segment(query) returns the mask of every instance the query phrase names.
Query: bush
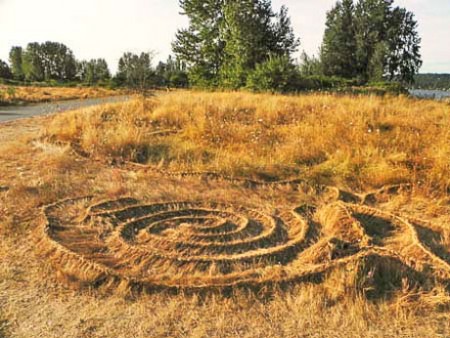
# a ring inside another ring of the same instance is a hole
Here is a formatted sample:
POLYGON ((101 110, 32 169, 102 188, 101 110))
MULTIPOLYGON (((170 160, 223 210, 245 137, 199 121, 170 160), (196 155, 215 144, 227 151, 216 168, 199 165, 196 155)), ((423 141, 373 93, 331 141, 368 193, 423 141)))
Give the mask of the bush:
POLYGON ((350 80, 337 77, 332 77, 320 75, 309 76, 300 78, 296 84, 297 90, 301 91, 308 90, 327 90, 345 88, 357 85, 357 80, 350 80))
POLYGON ((182 71, 175 71, 174 73, 170 75, 169 79, 170 85, 171 87, 182 88, 186 88, 189 86, 189 82, 188 77, 186 72, 182 71))
POLYGON ((287 57, 272 57, 264 63, 257 65, 256 69, 250 73, 247 82, 247 88, 254 91, 261 92, 265 91, 286 93, 287 92, 314 91, 328 90, 333 91, 340 91, 361 84, 356 80, 352 80, 336 77, 332 77, 320 75, 302 76, 298 70, 287 57))
POLYGON ((215 74, 213 74, 205 67, 197 65, 198 66, 191 67, 188 72, 188 81, 193 87, 206 89, 207 88, 213 88, 217 87, 218 80, 215 74))
POLYGON ((300 79, 300 76, 298 71, 287 56, 274 56, 269 58, 266 62, 257 65, 255 69, 249 73, 247 80, 247 88, 256 92, 261 92, 265 91, 283 93, 298 90, 298 83, 300 79))

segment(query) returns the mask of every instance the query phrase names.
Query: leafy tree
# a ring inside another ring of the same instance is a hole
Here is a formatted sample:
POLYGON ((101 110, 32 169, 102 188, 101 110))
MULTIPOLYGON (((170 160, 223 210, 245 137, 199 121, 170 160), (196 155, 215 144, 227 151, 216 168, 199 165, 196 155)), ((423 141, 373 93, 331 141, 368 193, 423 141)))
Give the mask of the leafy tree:
POLYGON ((355 3, 351 0, 343 0, 338 2, 328 14, 325 33, 322 48, 321 59, 325 75, 334 75, 348 78, 357 77, 364 81, 375 80, 397 80, 403 82, 412 82, 422 63, 420 52, 420 38, 417 31, 417 24, 412 13, 403 8, 393 6, 393 0, 360 0, 355 3))
POLYGON ((169 82, 171 87, 180 88, 187 88, 189 85, 189 81, 188 74, 184 71, 180 70, 176 70, 176 71, 169 73, 169 82))
POLYGON ((12 47, 9 56, 9 60, 11 67, 11 71, 15 80, 22 80, 24 79, 23 62, 23 51, 22 47, 17 46, 13 46, 15 47, 12 47))
POLYGON ((68 47, 61 43, 53 42, 48 41, 41 45, 45 76, 45 80, 74 80, 76 73, 76 63, 75 58, 72 51, 68 47))
POLYGON ((405 10, 407 9, 396 7, 391 14, 391 20, 396 23, 390 27, 388 43, 389 45, 389 52, 387 56, 387 71, 390 80, 398 80, 402 82, 410 83, 414 83, 414 77, 418 72, 423 63, 421 59, 420 48, 421 39, 417 32, 418 25, 413 13, 405 10))
POLYGON ((23 55, 23 69, 26 80, 35 81, 44 81, 46 77, 45 76, 45 70, 43 59, 43 55, 41 45, 38 43, 29 43, 23 55))
POLYGON ((376 60, 382 52, 383 44, 389 40, 389 29, 391 25, 389 18, 393 0, 360 0, 356 5, 354 16, 355 17, 357 50, 358 76, 364 80, 373 80, 372 75, 382 72, 384 77, 384 70, 386 63, 386 57, 384 57, 380 65, 380 60, 376 60), (372 68, 377 64, 382 70, 372 68))
POLYGON ((83 61, 77 61, 76 66, 76 77, 78 81, 85 82, 85 83, 89 81, 87 81, 88 75, 87 75, 89 71, 88 66, 89 62, 85 60, 81 60, 83 61))
POLYGON ((178 59, 171 56, 170 55, 165 63, 160 61, 156 68, 155 73, 155 81, 157 85, 161 86, 182 88, 188 86, 188 76, 186 70, 186 64, 178 59))
POLYGON ((154 78, 154 71, 151 64, 153 57, 152 53, 142 53, 139 55, 127 52, 120 58, 118 68, 118 72, 116 76, 119 82, 137 90, 144 91, 150 87, 154 78))
POLYGON ((111 76, 106 60, 102 59, 93 59, 89 61, 82 61, 77 64, 77 75, 78 79, 87 84, 92 85, 97 84, 98 82, 110 80, 111 76))
POLYGON ((9 79, 13 78, 12 77, 12 74, 10 68, 7 63, 0 59, 0 78, 9 79))
POLYGON ((99 81, 105 81, 110 79, 111 78, 111 74, 106 60, 101 58, 96 60, 96 76, 99 81))
POLYGON ((27 80, 40 81, 58 80, 62 81, 67 80, 73 80, 76 75, 76 62, 72 51, 68 47, 63 44, 54 42, 46 42, 42 44, 36 43, 29 43, 23 55, 22 59, 24 75, 27 80))
POLYGON ((167 78, 167 64, 161 61, 160 61, 156 67, 155 70, 155 83, 159 86, 169 86, 169 82, 167 78))

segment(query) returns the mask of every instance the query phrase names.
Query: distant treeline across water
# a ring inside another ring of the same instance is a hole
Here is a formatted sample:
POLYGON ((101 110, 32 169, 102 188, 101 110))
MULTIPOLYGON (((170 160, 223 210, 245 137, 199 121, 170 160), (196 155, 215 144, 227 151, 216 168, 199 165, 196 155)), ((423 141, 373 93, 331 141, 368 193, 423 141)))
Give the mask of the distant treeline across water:
POLYGON ((414 89, 438 90, 441 91, 450 91, 450 74, 433 74, 417 74, 415 77, 414 89))

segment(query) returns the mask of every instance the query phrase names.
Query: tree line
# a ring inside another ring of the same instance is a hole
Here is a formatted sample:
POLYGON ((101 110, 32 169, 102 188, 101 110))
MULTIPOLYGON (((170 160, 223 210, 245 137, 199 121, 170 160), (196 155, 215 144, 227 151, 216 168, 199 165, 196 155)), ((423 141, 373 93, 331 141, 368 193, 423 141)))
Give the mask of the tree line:
POLYGON ((78 82, 87 85, 100 85, 123 86, 138 88, 162 86, 186 87, 188 82, 185 63, 170 56, 166 62, 159 62, 155 68, 152 64, 153 58, 153 53, 132 54, 127 52, 123 54, 119 61, 117 73, 112 77, 106 60, 102 58, 78 61, 71 49, 61 43, 48 41, 44 43, 30 42, 25 49, 19 46, 12 47, 9 54, 9 64, 4 61, 0 60, 0 78, 24 82, 42 82, 49 83, 53 81, 65 83, 72 82, 78 82))
POLYGON ((77 61, 70 49, 60 43, 48 42, 42 44, 30 43, 23 51, 21 47, 12 47, 10 55, 10 69, 5 62, 0 61, 0 77, 11 77, 18 80, 37 81, 59 80, 64 81, 79 81, 90 85, 105 82, 141 88, 149 85, 235 89, 246 88, 256 91, 277 91, 281 92, 328 87, 345 84, 364 84, 383 81, 398 82, 405 84, 412 83, 422 64, 420 49, 421 40, 417 31, 418 26, 413 13, 404 8, 394 5, 394 0, 339 0, 328 12, 323 40, 316 57, 303 53, 298 62, 293 58, 300 46, 300 39, 295 36, 287 7, 283 6, 278 12, 273 9, 271 0, 178 0, 183 14, 189 19, 188 27, 177 31, 172 47, 175 56, 152 67, 153 54, 149 53, 136 54, 125 53, 119 61, 117 74, 112 77, 105 59, 77 61))
POLYGON ((441 90, 450 91, 450 74, 418 74, 415 76, 415 80, 414 87, 417 89, 441 90))
POLYGON ((235 89, 245 87, 256 90, 267 90, 284 91, 313 86, 315 79, 320 85, 333 84, 333 78, 352 80, 356 83, 363 84, 373 81, 396 81, 411 84, 422 63, 420 52, 420 39, 413 13, 399 6, 394 6, 393 0, 339 0, 327 14, 326 27, 322 43, 317 57, 303 54, 299 64, 295 64, 293 56, 301 42, 294 34, 287 8, 283 6, 279 12, 275 12, 272 8, 270 0, 179 0, 182 11, 189 19, 189 27, 178 31, 173 47, 175 54, 188 65, 189 83, 199 86, 231 88, 235 89))

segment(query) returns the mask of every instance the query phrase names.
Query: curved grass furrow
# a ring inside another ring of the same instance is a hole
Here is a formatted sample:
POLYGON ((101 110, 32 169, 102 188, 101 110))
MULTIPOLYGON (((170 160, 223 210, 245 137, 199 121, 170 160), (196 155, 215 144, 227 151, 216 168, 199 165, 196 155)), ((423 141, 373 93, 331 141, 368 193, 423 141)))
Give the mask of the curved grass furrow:
POLYGON ((332 191, 336 198, 321 206, 301 206, 290 212, 284 212, 278 216, 267 214, 255 208, 238 207, 231 204, 191 202, 143 203, 135 199, 128 198, 92 203, 93 197, 61 201, 43 208, 39 239, 39 250, 68 281, 81 285, 88 285, 110 290, 117 288, 129 290, 158 290, 162 289, 209 290, 233 287, 252 287, 290 283, 323 278, 329 272, 350 264, 371 271, 365 264, 374 264, 381 270, 384 260, 412 278, 450 280, 450 264, 421 240, 416 228, 405 216, 398 216, 369 206, 342 201, 340 189, 332 191), (69 215, 77 213, 84 216, 69 215))

